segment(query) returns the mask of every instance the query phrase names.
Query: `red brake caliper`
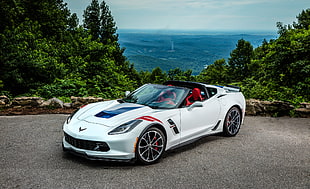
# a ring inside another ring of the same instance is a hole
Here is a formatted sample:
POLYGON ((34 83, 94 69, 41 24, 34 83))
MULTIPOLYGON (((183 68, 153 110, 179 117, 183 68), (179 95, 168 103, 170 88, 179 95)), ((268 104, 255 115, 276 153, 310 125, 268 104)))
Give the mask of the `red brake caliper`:
MULTIPOLYGON (((158 141, 157 142, 156 140, 155 145, 158 146, 158 141)), ((158 147, 154 147, 155 150, 158 150, 158 147)), ((154 141, 155 140, 158 138, 154 137, 154 141)))

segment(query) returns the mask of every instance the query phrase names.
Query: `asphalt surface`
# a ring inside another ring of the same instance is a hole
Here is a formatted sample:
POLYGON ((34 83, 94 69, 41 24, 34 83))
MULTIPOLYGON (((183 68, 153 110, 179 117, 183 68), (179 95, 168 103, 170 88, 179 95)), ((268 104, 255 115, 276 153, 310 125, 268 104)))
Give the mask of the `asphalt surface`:
POLYGON ((302 118, 288 118, 246 117, 245 123, 236 137, 229 138, 220 136, 212 136, 206 137, 192 144, 167 153, 161 161, 155 165, 145 166, 133 164, 90 161, 62 152, 61 142, 62 138, 62 123, 66 120, 66 115, 30 115, 28 116, 0 116, 0 188, 136 188, 246 188, 310 188, 310 119, 302 118))

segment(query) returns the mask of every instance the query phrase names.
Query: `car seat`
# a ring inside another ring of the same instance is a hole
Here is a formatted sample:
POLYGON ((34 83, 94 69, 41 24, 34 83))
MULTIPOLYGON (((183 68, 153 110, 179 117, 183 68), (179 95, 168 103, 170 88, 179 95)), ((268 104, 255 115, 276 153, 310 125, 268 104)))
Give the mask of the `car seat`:
POLYGON ((157 102, 167 102, 167 104, 174 104, 172 105, 176 104, 173 102, 176 98, 176 93, 172 91, 168 90, 165 91, 160 94, 158 100, 157 98, 157 102))
POLYGON ((191 93, 186 99, 186 106, 188 106, 192 104, 196 101, 202 101, 201 90, 198 88, 193 88, 191 93))

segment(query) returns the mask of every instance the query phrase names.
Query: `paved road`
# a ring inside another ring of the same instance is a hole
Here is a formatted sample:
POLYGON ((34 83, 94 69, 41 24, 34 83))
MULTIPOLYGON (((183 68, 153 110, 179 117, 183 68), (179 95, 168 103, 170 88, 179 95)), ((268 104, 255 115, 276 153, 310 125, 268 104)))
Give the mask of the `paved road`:
POLYGON ((213 136, 207 137, 185 147, 167 153, 159 164, 143 166, 120 163, 113 163, 88 161, 62 152, 61 143, 62 135, 61 126, 65 119, 66 115, 37 115, 35 116, 22 116, 0 117, 0 188, 138 188, 261 188, 310 188, 310 119, 281 118, 247 117, 241 131, 236 137, 230 138, 219 136, 213 136))

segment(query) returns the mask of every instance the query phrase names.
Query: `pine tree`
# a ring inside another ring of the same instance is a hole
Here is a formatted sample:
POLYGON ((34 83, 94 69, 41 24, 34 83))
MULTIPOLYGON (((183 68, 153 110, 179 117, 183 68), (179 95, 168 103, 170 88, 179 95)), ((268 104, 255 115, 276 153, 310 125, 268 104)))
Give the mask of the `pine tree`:
POLYGON ((123 73, 128 73, 132 72, 132 69, 130 68, 130 64, 127 60, 126 62, 126 58, 123 54, 125 49, 120 47, 119 43, 118 42, 118 37, 116 24, 113 17, 108 5, 107 5, 104 0, 100 5, 100 23, 99 38, 102 43, 106 45, 110 45, 114 47, 114 49, 112 53, 111 51, 111 55, 115 61, 115 64, 119 67, 125 72, 123 73))
POLYGON ((304 10, 296 17, 298 20, 297 24, 295 21, 293 24, 294 28, 299 29, 309 29, 310 25, 310 9, 305 9, 307 10, 304 10))
POLYGON ((73 13, 68 19, 68 29, 71 30, 72 30, 78 27, 79 21, 79 20, 76 13, 73 13))
POLYGON ((91 35, 92 35, 93 40, 94 40, 98 39, 99 35, 100 25, 100 18, 99 20, 100 13, 100 9, 99 5, 98 0, 92 0, 91 4, 88 6, 84 12, 84 16, 83 14, 84 20, 84 28, 88 29, 89 30, 91 35))
POLYGON ((103 1, 100 5, 101 14, 100 19, 100 36, 101 40, 105 45, 109 41, 113 43, 118 41, 118 36, 116 33, 117 29, 116 24, 110 10, 109 11, 109 6, 103 1))
POLYGON ((230 53, 230 59, 229 57, 228 63, 231 75, 234 81, 241 81, 250 75, 249 72, 249 65, 251 64, 251 60, 253 55, 253 47, 250 43, 250 42, 243 40, 245 39, 239 39, 235 49, 230 53))

